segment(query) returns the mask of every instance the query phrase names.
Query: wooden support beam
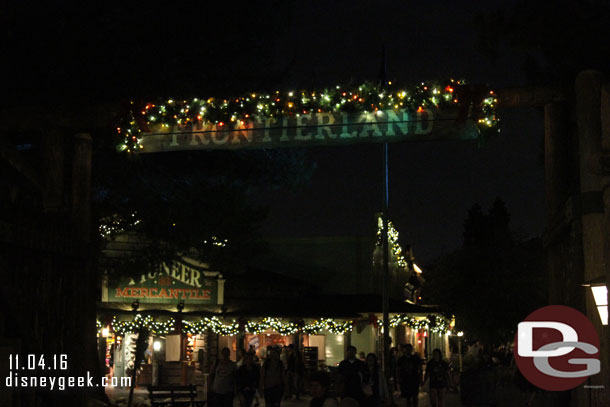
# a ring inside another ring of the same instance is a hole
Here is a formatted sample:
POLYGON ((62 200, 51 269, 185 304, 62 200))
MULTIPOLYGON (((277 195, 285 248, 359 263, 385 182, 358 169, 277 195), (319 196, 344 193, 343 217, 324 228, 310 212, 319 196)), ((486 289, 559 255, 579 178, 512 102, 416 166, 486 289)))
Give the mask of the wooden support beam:
POLYGON ((567 101, 566 95, 560 90, 556 88, 536 86, 532 87, 514 88, 509 88, 499 89, 495 91, 498 100, 497 107, 500 108, 522 106, 544 106, 550 103, 567 101))
POLYGON ((85 104, 70 106, 30 106, 16 107, 3 109, 0 113, 0 132, 11 132, 15 133, 37 131, 35 132, 46 131, 50 128, 62 128, 78 132, 99 129, 112 128, 116 123, 122 108, 120 103, 110 103, 106 104, 85 104))
POLYGON ((56 212, 61 210, 64 205, 64 137, 59 131, 51 130, 45 136, 43 142, 43 175, 44 179, 43 202, 43 207, 45 212, 56 212))

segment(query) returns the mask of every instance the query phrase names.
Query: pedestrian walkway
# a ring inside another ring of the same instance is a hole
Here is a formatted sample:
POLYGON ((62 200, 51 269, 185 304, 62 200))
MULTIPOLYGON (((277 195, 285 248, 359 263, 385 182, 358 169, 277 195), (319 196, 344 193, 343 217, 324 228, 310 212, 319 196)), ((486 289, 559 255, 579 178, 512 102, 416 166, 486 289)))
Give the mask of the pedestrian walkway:
MULTIPOLYGON (((281 407, 309 407, 310 397, 306 397, 299 400, 288 400, 282 401, 281 407)), ((461 407, 460 398, 459 393, 447 393, 447 399, 444 407, 461 407)), ((419 407, 431 407, 428 394, 422 391, 419 395, 419 407)), ((406 400, 403 398, 396 398, 394 401, 397 407, 406 407, 406 400)))
MULTIPOLYGON (((108 396, 115 405, 124 406, 127 401, 129 390, 127 389, 112 388, 107 391, 108 396)), ((311 399, 309 396, 305 396, 298 400, 293 399, 289 400, 283 400, 281 404, 282 407, 308 407, 311 399)), ((148 396, 148 392, 143 389, 137 389, 134 393, 134 406, 144 406, 149 405, 148 396)), ((446 407, 461 407, 459 393, 448 393, 447 398, 446 407)), ((419 407, 431 407, 429 400, 428 394, 422 391, 419 396, 419 407)), ((404 398, 395 398, 395 404, 399 407, 406 407, 406 402, 404 398)), ((262 404, 258 407, 264 407, 264 403, 261 399, 262 404)))
MULTIPOLYGON (((499 386, 496 390, 497 407, 513 407, 522 405, 526 405, 526 400, 525 395, 520 392, 513 386, 499 386)), ((106 393, 115 406, 126 406, 129 393, 129 389, 125 388, 107 388, 106 393)), ((149 406, 148 393, 144 388, 135 389, 133 406, 138 407, 149 406)), ((281 407, 308 407, 311 399, 309 396, 305 396, 298 400, 282 400, 281 407)), ((456 392, 448 392, 445 407, 462 407, 460 394, 456 392)), ((419 407, 431 407, 428 394, 423 388, 419 395, 419 407)), ((542 393, 535 401, 533 405, 537 407, 542 407, 553 406, 553 404, 543 399, 542 393)), ((394 402, 397 407, 406 407, 406 403, 405 398, 395 397, 394 402)), ((259 407, 264 407, 264 402, 262 399, 259 407)), ((235 407, 239 407, 236 402, 235 407)))

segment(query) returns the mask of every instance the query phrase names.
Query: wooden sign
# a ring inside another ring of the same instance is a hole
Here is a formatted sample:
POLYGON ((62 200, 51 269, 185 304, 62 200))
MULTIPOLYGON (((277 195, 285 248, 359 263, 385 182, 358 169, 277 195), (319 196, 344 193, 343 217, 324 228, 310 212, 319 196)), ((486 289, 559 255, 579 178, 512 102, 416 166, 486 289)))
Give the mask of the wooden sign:
POLYGON ((148 153, 191 150, 233 149, 325 146, 372 142, 422 141, 431 140, 477 140, 479 131, 473 119, 460 118, 457 107, 453 109, 421 109, 415 112, 406 110, 380 110, 376 112, 339 113, 317 113, 303 114, 280 118, 269 117, 254 121, 241 121, 234 123, 191 124, 184 126, 152 126, 149 132, 142 135, 140 153, 148 153))
POLYGON ((219 280, 213 276, 218 272, 211 272, 202 270, 178 261, 170 263, 163 263, 158 270, 143 274, 140 278, 124 280, 115 285, 103 287, 102 298, 103 302, 127 302, 131 303, 137 300, 141 303, 172 303, 176 304, 181 301, 185 303, 212 304, 217 304, 219 299, 218 290, 219 280))

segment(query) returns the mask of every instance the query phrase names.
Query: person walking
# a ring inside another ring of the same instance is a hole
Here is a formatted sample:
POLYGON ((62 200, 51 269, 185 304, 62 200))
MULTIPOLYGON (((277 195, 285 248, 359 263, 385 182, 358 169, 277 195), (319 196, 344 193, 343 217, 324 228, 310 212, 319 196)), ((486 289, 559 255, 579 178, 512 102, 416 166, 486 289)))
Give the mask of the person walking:
POLYGON ((396 372, 397 381, 400 385, 401 396, 406 398, 406 407, 418 407, 418 402, 419 386, 422 379, 422 361, 419 355, 413 353, 413 346, 410 344, 406 344, 402 346, 402 355, 398 358, 396 372))
POLYGON ((392 347, 390 353, 390 364, 391 378, 392 384, 391 382, 392 391, 394 391, 398 390, 398 386, 396 373, 397 369, 397 362, 399 357, 398 354, 398 348, 396 347, 392 347))
POLYGON ((260 388, 265 400, 265 407, 279 407, 281 403, 282 398, 286 384, 286 378, 283 364, 280 359, 280 351, 276 348, 271 348, 266 359, 261 368, 260 381, 260 388))
POLYGON ((362 361, 356 358, 357 351, 356 347, 350 345, 347 349, 346 354, 346 359, 341 362, 338 367, 338 371, 342 379, 342 398, 351 398, 361 404, 365 398, 362 387, 362 380, 366 371, 366 364, 362 361))
POLYGON ((363 390, 365 397, 364 405, 368 407, 379 407, 390 401, 391 397, 385 377, 382 370, 379 367, 377 356, 373 353, 369 353, 366 358, 366 364, 367 368, 364 375, 363 384, 363 390))
POLYGON ((287 348, 286 363, 286 377, 288 385, 286 394, 285 399, 291 399, 293 394, 298 395, 298 392, 295 387, 296 383, 296 357, 293 344, 289 344, 287 348))
POLYGON ((226 347, 221 350, 220 358, 216 361, 211 370, 210 376, 210 380, 212 392, 208 398, 212 407, 232 407, 235 393, 237 370, 236 363, 230 360, 230 350, 226 347))
POLYGON ((443 360, 441 351, 438 348, 433 350, 432 359, 427 363, 424 379, 422 383, 423 386, 428 379, 430 380, 429 389, 430 399, 432 407, 445 407, 445 402, 446 392, 449 385, 449 364, 443 360))
POLYGON ((298 350, 295 354, 295 384, 296 400, 300 400, 300 396, 303 391, 303 386, 306 368, 302 353, 298 350))
POLYGON ((256 392, 258 388, 260 379, 260 371, 259 367, 255 365, 251 354, 245 353, 243 363, 238 369, 237 374, 237 388, 241 407, 250 407, 254 398, 256 392))

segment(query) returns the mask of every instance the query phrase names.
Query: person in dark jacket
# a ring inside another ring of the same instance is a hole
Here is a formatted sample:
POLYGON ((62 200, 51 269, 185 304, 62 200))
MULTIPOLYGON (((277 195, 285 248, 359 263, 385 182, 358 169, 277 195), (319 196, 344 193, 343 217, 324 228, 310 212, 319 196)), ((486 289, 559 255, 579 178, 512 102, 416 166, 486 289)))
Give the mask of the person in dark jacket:
POLYGON ((362 388, 363 382, 363 378, 367 370, 366 363, 356 358, 357 350, 354 346, 348 346, 346 354, 346 359, 341 362, 338 367, 338 371, 341 376, 343 385, 342 398, 352 398, 362 405, 365 398, 362 388))
POLYGON ((397 361, 396 375, 398 383, 400 384, 401 395, 406 398, 406 407, 418 407, 418 402, 419 386, 423 376, 422 371, 422 360, 417 354, 413 353, 413 347, 410 343, 402 346, 403 354, 397 361))
POLYGON ((268 356, 261 368, 260 382, 259 386, 261 389, 265 399, 265 407, 279 407, 285 390, 286 380, 284 366, 280 358, 280 351, 276 348, 271 348, 268 353, 268 356))
POLYGON ((254 398, 257 389, 258 389, 260 378, 260 368, 255 365, 251 354, 245 354, 244 357, 243 364, 238 368, 237 375, 237 386, 240 402, 242 407, 250 407, 254 398))
POLYGON ((222 349, 220 357, 214 364, 211 369, 210 377, 211 391, 209 395, 209 404, 214 407, 232 407, 235 390, 237 368, 234 362, 230 360, 230 350, 226 347, 222 349))

